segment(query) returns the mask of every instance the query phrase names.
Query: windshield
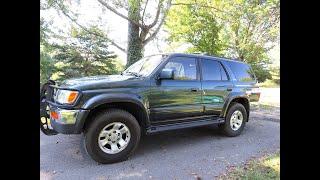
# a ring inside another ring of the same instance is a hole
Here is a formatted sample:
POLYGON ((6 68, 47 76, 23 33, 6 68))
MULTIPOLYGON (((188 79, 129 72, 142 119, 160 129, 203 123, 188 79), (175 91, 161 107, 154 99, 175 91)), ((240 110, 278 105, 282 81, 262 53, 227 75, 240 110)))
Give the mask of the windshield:
POLYGON ((124 71, 123 74, 128 74, 138 76, 147 76, 151 74, 156 67, 160 64, 163 59, 163 55, 153 55, 155 56, 151 56, 145 57, 133 64, 124 71))

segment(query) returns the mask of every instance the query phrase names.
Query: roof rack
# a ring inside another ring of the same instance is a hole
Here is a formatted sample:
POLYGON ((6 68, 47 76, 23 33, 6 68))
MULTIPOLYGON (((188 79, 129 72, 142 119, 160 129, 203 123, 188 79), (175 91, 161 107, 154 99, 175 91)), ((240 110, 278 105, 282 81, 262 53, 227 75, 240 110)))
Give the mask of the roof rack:
POLYGON ((213 56, 208 53, 204 52, 195 52, 191 54, 198 54, 202 55, 213 56))
POLYGON ((196 53, 191 53, 197 55, 202 55, 209 56, 222 59, 224 60, 233 61, 240 62, 244 62, 246 61, 242 61, 238 59, 234 58, 230 58, 222 57, 214 55, 210 55, 209 53, 203 52, 205 53, 201 52, 194 52, 196 53))
MULTIPOLYGON (((239 59, 235 58, 228 58, 215 55, 210 55, 209 53, 203 52, 194 52, 192 53, 177 53, 180 54, 185 54, 202 55, 212 57, 217 58, 221 60, 232 61, 246 63, 246 61, 243 61, 239 59)), ((176 54, 175 52, 171 52, 169 53, 159 53, 162 54, 166 55, 171 54, 176 54)))

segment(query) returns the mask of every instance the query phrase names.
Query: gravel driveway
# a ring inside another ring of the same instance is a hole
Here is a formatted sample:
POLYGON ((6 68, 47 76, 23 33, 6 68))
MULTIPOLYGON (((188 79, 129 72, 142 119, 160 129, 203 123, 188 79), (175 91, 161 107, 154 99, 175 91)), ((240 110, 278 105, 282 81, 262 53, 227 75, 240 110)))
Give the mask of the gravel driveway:
POLYGON ((58 135, 49 137, 40 133, 40 175, 41 179, 194 179, 199 176, 202 179, 213 179, 220 174, 225 172, 226 168, 233 165, 238 165, 254 156, 260 156, 265 153, 274 152, 280 148, 280 126, 279 107, 274 111, 263 111, 259 109, 253 110, 252 115, 243 132, 240 136, 232 138, 226 137, 219 133, 216 127, 205 127, 173 131, 150 136, 146 136, 142 137, 140 144, 135 154, 127 161, 114 164, 106 165, 99 164, 92 160, 84 152, 80 143, 83 135, 58 135))

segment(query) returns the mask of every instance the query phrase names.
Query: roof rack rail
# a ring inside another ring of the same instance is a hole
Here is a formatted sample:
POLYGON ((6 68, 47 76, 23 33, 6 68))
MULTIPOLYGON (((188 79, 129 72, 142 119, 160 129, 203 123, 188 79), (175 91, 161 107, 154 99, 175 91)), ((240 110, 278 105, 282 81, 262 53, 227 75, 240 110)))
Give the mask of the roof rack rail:
POLYGON ((192 54, 197 54, 206 55, 210 56, 210 54, 205 52, 195 52, 192 54))

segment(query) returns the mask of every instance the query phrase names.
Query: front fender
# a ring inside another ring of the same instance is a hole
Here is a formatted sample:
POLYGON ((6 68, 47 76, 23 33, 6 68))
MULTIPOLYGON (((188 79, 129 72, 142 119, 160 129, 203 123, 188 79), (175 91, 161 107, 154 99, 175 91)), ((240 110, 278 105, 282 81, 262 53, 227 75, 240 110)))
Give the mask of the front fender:
POLYGON ((234 92, 230 93, 226 99, 226 100, 220 115, 222 117, 226 117, 227 111, 230 105, 230 104, 234 99, 239 98, 244 98, 248 100, 248 103, 249 101, 250 103, 249 98, 246 94, 245 92, 234 92))
POLYGON ((123 102, 132 103, 138 106, 139 106, 140 109, 142 109, 146 119, 144 123, 147 125, 149 124, 149 114, 148 107, 149 105, 147 100, 146 100, 142 97, 140 95, 134 94, 116 93, 118 94, 101 94, 93 97, 87 100, 85 104, 83 104, 82 109, 84 109, 91 110, 101 105, 109 103, 118 103, 123 102))

